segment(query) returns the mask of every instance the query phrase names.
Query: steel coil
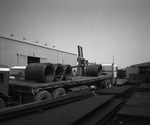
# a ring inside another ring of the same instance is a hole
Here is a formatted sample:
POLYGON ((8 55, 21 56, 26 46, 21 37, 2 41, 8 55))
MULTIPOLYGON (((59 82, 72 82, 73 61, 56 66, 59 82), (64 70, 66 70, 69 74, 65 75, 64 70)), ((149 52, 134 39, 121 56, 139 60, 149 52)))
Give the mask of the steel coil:
POLYGON ((48 83, 53 81, 54 79, 55 72, 54 67, 51 63, 31 63, 29 64, 28 64, 25 70, 25 79, 28 80, 33 80, 39 83, 48 83))
POLYGON ((69 65, 63 65, 63 69, 64 71, 63 76, 63 80, 71 80, 72 78, 72 67, 69 65))
POLYGON ((54 68, 55 75, 54 76, 54 81, 61 81, 63 78, 63 74, 64 70, 63 72, 63 66, 62 65, 58 63, 59 64, 53 64, 54 68))
POLYGON ((102 69, 102 65, 98 64, 100 65, 90 65, 86 67, 86 73, 85 71, 86 75, 87 76, 100 76, 102 69))

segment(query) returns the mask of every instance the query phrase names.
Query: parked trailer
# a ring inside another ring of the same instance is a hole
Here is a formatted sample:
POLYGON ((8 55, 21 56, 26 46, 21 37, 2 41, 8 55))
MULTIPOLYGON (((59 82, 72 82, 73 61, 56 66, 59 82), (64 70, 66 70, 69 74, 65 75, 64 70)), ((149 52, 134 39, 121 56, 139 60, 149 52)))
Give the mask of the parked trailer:
POLYGON ((9 82, 9 70, 4 70, 0 72, 1 80, 0 88, 1 92, 0 97, 0 107, 2 108, 11 105, 18 105, 36 101, 38 101, 55 98, 59 96, 86 90, 90 91, 97 90, 97 89, 110 87, 112 83, 112 76, 106 75, 101 75, 89 77, 90 76, 81 76, 73 77, 71 78, 69 69, 67 69, 68 65, 62 66, 59 64, 55 64, 54 67, 49 63, 45 64, 41 64, 35 65, 37 64, 31 64, 26 67, 25 72, 25 77, 27 77, 25 80, 19 79, 11 80, 9 82), (54 72, 49 72, 48 70, 52 68, 54 72), (10 97, 11 101, 7 99, 10 97), (62 73, 62 67, 64 67, 62 73), (34 68, 37 67, 39 68, 34 68), (51 81, 53 82, 48 82, 51 81), (4 90, 6 91, 1 91, 4 90))
POLYGON ((9 82, 9 91, 12 98, 13 105, 14 104, 22 104, 31 102, 36 101, 40 101, 46 99, 56 98, 56 97, 64 95, 81 91, 88 90, 90 91, 94 89, 98 89, 102 88, 109 87, 109 84, 111 84, 112 77, 110 76, 89 77, 87 77, 79 76, 77 77, 73 77, 72 80, 62 81, 55 82, 49 83, 39 83, 29 82, 17 81, 13 81, 9 82))

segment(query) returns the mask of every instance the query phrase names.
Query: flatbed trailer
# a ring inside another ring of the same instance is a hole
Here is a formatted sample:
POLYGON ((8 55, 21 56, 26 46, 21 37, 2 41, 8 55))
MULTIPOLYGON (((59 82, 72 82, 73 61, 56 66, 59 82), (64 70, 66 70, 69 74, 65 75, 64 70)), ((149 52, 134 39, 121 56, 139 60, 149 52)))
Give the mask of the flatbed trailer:
POLYGON ((39 101, 47 99, 53 98, 64 95, 81 91, 87 90, 91 91, 95 89, 96 90, 103 88, 111 87, 112 85, 112 76, 108 75, 100 75, 102 76, 94 77, 90 77, 82 76, 72 77, 72 80, 62 81, 47 83, 40 83, 25 81, 17 81, 13 80, 9 82, 9 95, 11 96, 12 104, 14 105, 18 105, 36 101, 39 101))

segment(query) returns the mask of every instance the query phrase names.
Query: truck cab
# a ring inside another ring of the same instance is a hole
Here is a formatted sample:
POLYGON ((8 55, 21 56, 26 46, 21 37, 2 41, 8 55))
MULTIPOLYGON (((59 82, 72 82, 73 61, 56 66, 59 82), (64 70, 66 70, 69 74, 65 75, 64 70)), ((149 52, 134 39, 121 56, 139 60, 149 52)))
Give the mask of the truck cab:
POLYGON ((9 93, 8 94, 9 90, 9 71, 10 71, 9 67, 2 65, 0 65, 0 109, 5 107, 9 104, 10 100, 10 99, 8 95, 9 93))
POLYGON ((112 63, 113 64, 102 64, 102 74, 103 74, 107 75, 105 74, 110 75, 113 77, 113 85, 115 85, 117 81, 117 74, 118 66, 117 65, 112 63))

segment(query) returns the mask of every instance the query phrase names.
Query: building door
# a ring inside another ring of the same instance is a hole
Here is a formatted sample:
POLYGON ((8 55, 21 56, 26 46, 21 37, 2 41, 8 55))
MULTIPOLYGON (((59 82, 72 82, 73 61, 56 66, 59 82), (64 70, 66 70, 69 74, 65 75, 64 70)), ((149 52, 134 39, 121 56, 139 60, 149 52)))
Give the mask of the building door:
POLYGON ((28 64, 33 63, 40 63, 40 58, 36 57, 34 57, 28 56, 27 64, 28 62, 28 64))

